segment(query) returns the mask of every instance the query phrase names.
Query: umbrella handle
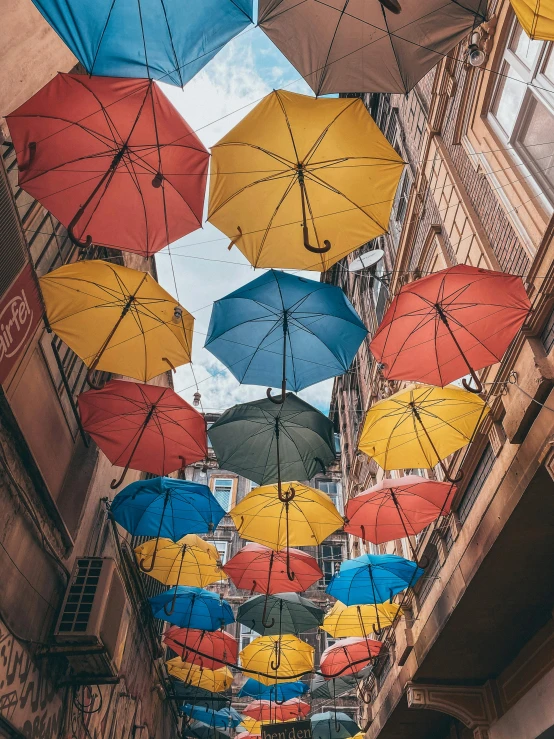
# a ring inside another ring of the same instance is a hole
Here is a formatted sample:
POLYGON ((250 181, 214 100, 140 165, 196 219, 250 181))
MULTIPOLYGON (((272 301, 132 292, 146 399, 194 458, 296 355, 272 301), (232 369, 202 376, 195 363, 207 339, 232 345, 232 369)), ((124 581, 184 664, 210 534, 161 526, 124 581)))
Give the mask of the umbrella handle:
POLYGON ((264 606, 261 618, 261 622, 264 628, 268 629, 272 627, 275 623, 275 618, 272 618, 270 623, 265 623, 267 607, 268 595, 267 593, 264 602, 264 606))
POLYGON ((295 497, 296 491, 291 485, 284 493, 280 485, 278 491, 278 498, 281 502, 286 503, 290 503, 295 497))
POLYGON ((380 629, 376 628, 376 623, 372 624, 373 633, 374 633, 378 640, 382 639, 381 638, 382 631, 380 629))
POLYGON ((141 572, 152 572, 156 563, 156 558, 158 554, 158 545, 160 541, 159 531, 156 540, 156 546, 154 547, 154 551, 152 555, 152 562, 150 563, 150 567, 145 567, 144 562, 146 561, 146 557, 144 557, 140 560, 139 565, 141 572))
POLYGON ((475 387, 473 387, 467 382, 465 378, 462 379, 463 388, 472 393, 479 394, 483 392, 483 385, 477 376, 474 370, 470 368, 470 372, 472 380, 475 384, 475 387))
POLYGON ((463 470, 459 470, 459 471, 455 478, 451 477, 442 460, 439 460, 439 463, 444 475, 446 480, 451 483, 457 483, 462 480, 464 475, 463 470))
POLYGON ((93 373, 96 371, 92 368, 87 371, 86 382, 89 387, 94 390, 100 390, 104 388, 107 383, 107 378, 102 381, 98 381, 93 378, 93 373))
POLYGON ((69 224, 67 228, 67 233, 71 242, 80 249, 86 249, 92 246, 92 237, 89 235, 87 235, 85 241, 81 241, 75 236, 74 229, 77 223, 83 215, 84 209, 82 206, 77 212, 74 217, 69 224))
POLYGON ((269 400, 275 404, 278 405, 282 405, 284 402, 285 398, 285 394, 282 393, 280 396, 273 397, 271 394, 272 389, 271 388, 267 388, 266 394, 269 400))
POLYGON ((324 247, 316 247, 312 246, 309 242, 309 235, 308 226, 304 224, 303 229, 303 239, 304 247, 309 251, 317 254, 324 253, 328 252, 331 248, 331 242, 328 240, 324 240, 324 247))
POLYGON ((29 169, 33 163, 36 152, 36 148, 37 144, 34 140, 28 143, 29 151, 29 157, 27 162, 18 163, 18 169, 21 173, 29 169))
POLYGON ((397 0, 378 0, 383 6, 385 8, 391 12, 395 14, 399 14, 402 10, 401 6, 397 0))
POLYGON ((281 706, 282 705, 286 702, 286 699, 284 699, 280 701, 276 699, 273 702, 277 705, 281 706))
POLYGON ((177 595, 177 586, 175 586, 175 589, 171 604, 170 610, 167 610, 167 603, 164 604, 163 608, 164 612, 167 616, 171 616, 173 614, 175 607, 177 595))
POLYGON ((270 668, 275 671, 277 671, 281 665, 281 651, 278 645, 277 644, 276 655, 276 659, 274 663, 273 659, 270 664, 270 668))
POLYGON ((118 481, 114 478, 110 484, 110 488, 113 490, 119 487, 123 482, 129 469, 129 464, 127 464, 122 473, 118 481))

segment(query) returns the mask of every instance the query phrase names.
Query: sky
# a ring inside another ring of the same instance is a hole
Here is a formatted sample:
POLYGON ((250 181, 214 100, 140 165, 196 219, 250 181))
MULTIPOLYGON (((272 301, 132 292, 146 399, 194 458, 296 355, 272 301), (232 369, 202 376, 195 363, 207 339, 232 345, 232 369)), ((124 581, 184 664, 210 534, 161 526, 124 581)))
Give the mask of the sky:
MULTIPOLYGON (((235 404, 265 397, 265 388, 240 384, 222 364, 203 347, 208 327, 213 302, 261 275, 265 270, 254 270, 236 247, 228 251, 229 239, 209 223, 205 223, 203 228, 174 243, 155 257, 159 280, 166 290, 177 297, 182 305, 196 317, 193 347, 193 363, 179 368, 174 376, 175 389, 188 401, 192 401, 197 382, 202 398, 202 407, 205 412, 222 411, 235 404)), ((183 89, 167 85, 161 85, 164 92, 207 147, 211 146, 240 121, 271 90, 285 87, 290 91, 313 94, 294 69, 259 28, 250 27, 233 40, 183 89)), ((333 381, 328 380, 298 393, 302 398, 327 413, 333 381)), ((299 274, 319 281, 319 272, 299 274)))

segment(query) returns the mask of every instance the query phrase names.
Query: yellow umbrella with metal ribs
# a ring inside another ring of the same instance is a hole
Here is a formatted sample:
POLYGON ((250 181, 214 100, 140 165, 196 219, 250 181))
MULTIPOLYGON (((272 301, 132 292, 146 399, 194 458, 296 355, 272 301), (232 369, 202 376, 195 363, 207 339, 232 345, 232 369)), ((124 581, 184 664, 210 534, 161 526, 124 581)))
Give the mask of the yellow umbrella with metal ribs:
POLYGON ((397 615, 402 615, 402 611, 399 605, 387 602, 380 604, 346 606, 338 600, 331 610, 325 617, 321 628, 335 638, 362 637, 367 638, 374 631, 380 633, 381 629, 391 625, 397 615))
POLYGON ((470 442, 489 409, 479 396, 451 385, 444 388, 426 385, 413 384, 391 396, 376 403, 367 413, 359 445, 360 450, 373 458, 384 470, 416 468, 431 468, 440 463, 447 480, 453 483, 443 463, 444 459, 470 442))
POLYGON ((328 536, 343 526, 344 521, 329 497, 323 492, 297 482, 282 483, 280 493, 277 484, 254 488, 230 513, 238 532, 242 538, 262 544, 276 550, 289 546, 307 546, 319 544, 328 536))
POLYGON ((280 90, 269 94, 236 126, 212 148, 209 213, 208 220, 232 239, 254 267, 295 268, 324 271, 354 249, 387 231, 392 204, 404 163, 377 127, 361 100, 357 98, 316 98, 280 90))
POLYGON ((156 539, 152 539, 136 547, 134 551, 140 568, 154 578, 168 586, 183 585, 204 588, 211 584, 227 578, 226 574, 221 568, 221 562, 219 554, 215 546, 205 541, 195 534, 188 534, 176 542, 160 537, 156 552, 156 539))
POLYGON ((314 667, 314 649, 310 645, 291 634, 257 637, 239 653, 240 663, 243 668, 249 671, 255 679, 266 685, 272 685, 279 681, 299 680, 302 675, 312 672, 314 667))
POLYGON ((527 34, 531 39, 552 41, 554 38, 554 0, 511 0, 511 3, 521 25, 527 34))
POLYGON ((46 307, 47 319, 53 331, 78 355, 89 368, 89 385, 93 370, 101 370, 134 378, 145 382, 162 373, 190 361, 194 318, 147 273, 98 260, 70 263, 41 277, 40 283, 46 307))
POLYGON ((176 657, 166 662, 166 666, 168 674, 179 679, 187 684, 213 692, 221 692, 227 690, 231 685, 233 681, 233 673, 226 667, 216 670, 211 670, 200 667, 192 663, 184 662, 180 657, 176 657))

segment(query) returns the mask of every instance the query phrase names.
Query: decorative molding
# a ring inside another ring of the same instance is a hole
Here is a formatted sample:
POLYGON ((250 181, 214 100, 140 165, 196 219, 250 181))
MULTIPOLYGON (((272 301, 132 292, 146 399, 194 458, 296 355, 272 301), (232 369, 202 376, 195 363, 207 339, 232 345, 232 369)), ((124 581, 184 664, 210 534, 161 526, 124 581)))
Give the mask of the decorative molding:
POLYGON ((456 686, 407 683, 407 700, 409 708, 435 710, 453 716, 459 720, 467 727, 473 730, 475 739, 488 739, 489 735, 488 730, 495 717, 492 698, 488 686, 456 686))

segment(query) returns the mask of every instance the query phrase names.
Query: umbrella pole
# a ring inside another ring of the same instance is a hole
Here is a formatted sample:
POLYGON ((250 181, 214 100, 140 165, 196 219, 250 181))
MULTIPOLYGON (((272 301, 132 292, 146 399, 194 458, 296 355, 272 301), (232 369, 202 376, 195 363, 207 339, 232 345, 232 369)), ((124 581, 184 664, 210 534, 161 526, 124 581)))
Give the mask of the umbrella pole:
POLYGON ((297 168, 298 172, 298 178, 301 194, 302 213, 303 223, 303 239, 304 247, 309 251, 313 253, 319 254, 328 252, 331 248, 331 242, 327 240, 324 240, 324 247, 314 247, 309 242, 309 235, 306 212, 306 202, 307 196, 305 191, 304 170, 303 165, 299 164, 297 168))
POLYGON ((391 497, 396 508, 398 514, 406 537, 413 557, 415 562, 419 565, 418 558, 415 550, 410 538, 402 513, 401 508, 398 502, 396 495, 391 488, 391 497))
POLYGON ((287 313, 285 309, 283 316, 283 349, 282 372, 282 381, 281 396, 274 398, 271 394, 271 388, 268 388, 266 392, 268 398, 274 403, 279 405, 284 403, 286 398, 286 386, 287 382, 286 377, 286 357, 287 345, 288 323, 287 313))
POLYGON ((175 607, 177 596, 177 587, 178 587, 184 559, 185 554, 187 547, 185 544, 182 548, 180 565, 175 586, 175 590, 173 598, 171 604, 170 610, 166 609, 167 604, 164 604, 164 612, 169 616, 173 614, 175 607))
POLYGON ((271 669, 277 671, 281 665, 281 658, 280 639, 280 635, 279 638, 275 643, 276 658, 274 663, 273 659, 270 664, 271 669))
POLYGON ((374 604, 375 608, 377 624, 377 632, 375 629, 375 625, 373 625, 373 630, 377 637, 380 638, 382 632, 377 601, 376 591, 375 586, 371 565, 368 566, 368 571, 372 587, 374 604))
POLYGON ((435 308, 440 319, 447 329, 451 337, 454 342, 459 353, 463 359, 476 387, 474 388, 469 385, 465 379, 462 379, 462 386, 468 391, 477 394, 483 392, 483 386, 470 364, 453 332, 447 317, 442 308, 439 304, 435 304, 435 308))
POLYGON ((140 431, 133 449, 129 457, 129 459, 119 480, 113 479, 109 487, 114 490, 121 485, 129 469, 130 464, 145 431, 148 424, 149 423, 156 408, 155 404, 151 406, 140 431))
POLYGON ((156 543, 152 558, 151 564, 148 568, 144 566, 145 558, 142 558, 139 564, 139 567, 142 572, 148 573, 152 571, 154 567, 156 559, 161 531, 162 529, 165 511, 168 503, 169 497, 169 493, 166 492, 164 499, 164 503, 162 511, 160 518, 160 522, 158 530, 156 537, 156 543))
POLYGON ((278 499, 285 504, 286 530, 286 559, 287 577, 292 582, 295 578, 295 574, 291 571, 290 566, 289 537, 289 503, 295 498, 295 489, 291 486, 287 492, 283 494, 280 469, 280 457, 279 436, 280 432, 278 423, 279 423, 277 418, 275 423, 277 474, 278 499))
POLYGON ((445 478, 448 482, 455 483, 459 482, 463 477, 463 471, 460 470, 456 478, 452 478, 449 474, 428 432, 423 423, 418 410, 417 409, 413 400, 410 404, 414 416, 419 423, 430 445, 438 460, 438 462, 445 476, 445 478))
POLYGON ((273 617, 269 623, 265 622, 269 593, 266 593, 264 602, 264 606, 262 615, 261 620, 262 625, 265 629, 269 629, 275 624, 275 620, 273 617))

